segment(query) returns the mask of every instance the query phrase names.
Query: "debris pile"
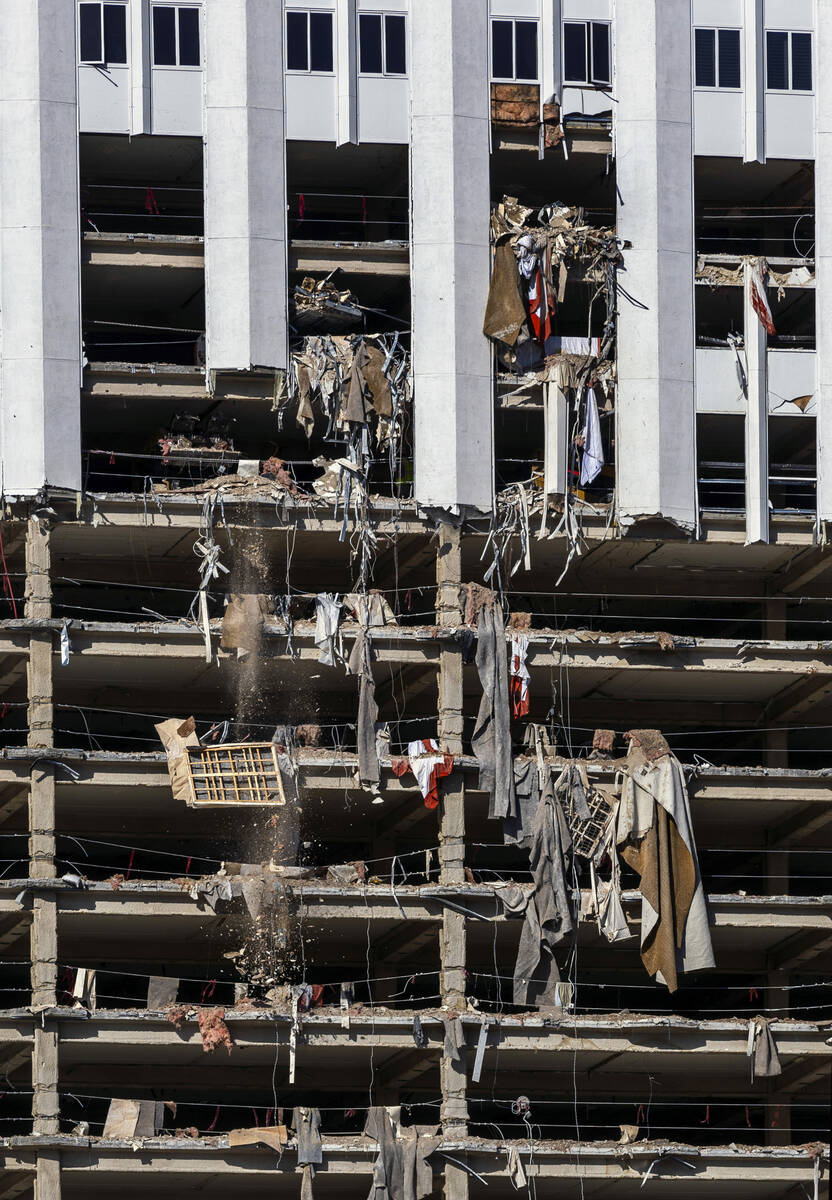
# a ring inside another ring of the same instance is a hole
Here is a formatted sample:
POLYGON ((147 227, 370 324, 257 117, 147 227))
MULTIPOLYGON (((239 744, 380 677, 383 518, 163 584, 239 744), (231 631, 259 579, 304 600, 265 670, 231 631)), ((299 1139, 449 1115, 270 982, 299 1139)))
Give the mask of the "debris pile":
POLYGON ((340 289, 332 282, 331 275, 317 281, 312 277, 306 277, 293 289, 293 311, 292 322, 296 331, 305 333, 324 330, 348 330, 360 327, 363 321, 363 315, 356 298, 349 288, 340 289))

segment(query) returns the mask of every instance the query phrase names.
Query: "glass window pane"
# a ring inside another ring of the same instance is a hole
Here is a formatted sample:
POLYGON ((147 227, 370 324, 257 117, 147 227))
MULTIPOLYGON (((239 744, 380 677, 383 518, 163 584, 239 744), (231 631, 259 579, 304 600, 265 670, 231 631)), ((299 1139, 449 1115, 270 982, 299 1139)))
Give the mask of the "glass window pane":
POLYGON ((80 59, 84 62, 102 62, 101 25, 101 5, 97 3, 81 3, 79 13, 80 43, 80 59))
POLYGON ((537 21, 523 21, 517 20, 515 24, 515 78, 519 80, 538 80, 537 48, 537 21))
POLYGON ((591 29, 592 43, 592 83, 611 85, 610 27, 607 23, 593 22, 591 29))
POLYGON ((380 15, 370 14, 362 14, 359 18, 359 32, 360 72, 367 74, 379 74, 383 71, 382 60, 382 40, 381 31, 382 19, 380 15))
POLYGON ((183 66, 200 66, 200 58, 199 9, 186 7, 179 10, 179 63, 183 66))
POLYGON ((153 60, 155 65, 176 65, 175 24, 175 9, 170 6, 158 6, 153 7, 153 60))
POLYGON ((310 29, 310 66, 313 71, 329 72, 333 71, 333 19, 331 13, 313 13, 309 13, 310 29))
POLYGON ((385 69, 388 74, 406 75, 406 34, 405 17, 397 15, 386 15, 385 20, 385 69))
POLYGON ((286 63, 287 69, 304 71, 309 69, 307 32, 308 28, 308 17, 306 13, 289 11, 286 17, 286 63))
POLYGON ((793 90, 811 91, 813 86, 812 61, 812 35, 808 33, 801 33, 793 32, 792 37, 792 86, 793 90))
POLYGON ((740 89, 741 83, 740 30, 719 30, 719 88, 725 88, 740 89))
POLYGON ((572 82, 587 83, 587 61, 586 24, 570 22, 564 24, 564 80, 572 82))
POLYGON ((513 54, 513 22, 504 20, 493 20, 491 25, 492 37, 492 77, 514 79, 513 54))
POLYGON ((784 32, 768 31, 766 36, 767 52, 767 88, 777 90, 788 90, 788 34, 784 32))
POLYGON ((715 41, 715 31, 706 29, 695 29, 695 85, 701 87, 716 87, 715 41))
POLYGON ((127 60, 126 25, 126 7, 120 4, 106 3, 104 7, 103 21, 104 27, 104 59, 107 63, 118 64, 126 64, 127 60))

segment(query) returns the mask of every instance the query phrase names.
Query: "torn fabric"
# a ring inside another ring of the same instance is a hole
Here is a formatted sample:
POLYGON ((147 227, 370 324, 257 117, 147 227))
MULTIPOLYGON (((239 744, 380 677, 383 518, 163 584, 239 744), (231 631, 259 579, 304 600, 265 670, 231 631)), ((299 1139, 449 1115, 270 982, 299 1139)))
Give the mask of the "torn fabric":
POLYGON ((336 666, 336 638, 340 641, 337 649, 338 659, 342 658, 339 631, 341 605, 336 596, 328 593, 319 593, 316 598, 316 617, 315 644, 319 651, 318 662, 323 665, 336 666))
POLYGON ((761 324, 769 335, 775 335, 776 331, 770 306, 768 301, 765 281, 768 273, 768 264, 766 260, 758 257, 751 260, 749 277, 750 299, 754 310, 757 314, 761 324))
POLYGON ((526 309, 519 289, 517 260, 510 240, 503 240, 495 247, 494 262, 483 327, 483 335, 513 347, 527 319, 526 309))
POLYGON ((379 1143, 379 1154, 374 1165, 372 1182, 367 1200, 404 1200, 404 1174, 401 1156, 398 1152, 394 1132, 389 1113, 385 1107, 376 1106, 368 1109, 363 1134, 379 1143))
POLYGON ((553 950, 576 928, 577 912, 572 885, 572 841, 570 831, 549 770, 538 807, 530 855, 534 889, 526 907, 515 966, 513 1003, 521 1007, 558 1007, 556 984, 561 980, 553 950))
POLYGON ((433 1193, 433 1171, 428 1159, 441 1143, 437 1126, 416 1126, 400 1127, 398 1131, 397 1146, 402 1161, 403 1189, 403 1200, 423 1200, 433 1193))
POLYGON ((359 677, 359 696, 357 722, 358 775, 362 785, 373 788, 378 788, 380 776, 376 742, 376 724, 379 712, 375 697, 375 686, 372 670, 372 643, 369 631, 364 627, 357 633, 348 664, 348 672, 359 677))
POLYGON ((666 985, 671 993, 678 988, 678 974, 712 968, 714 963, 706 902, 698 865, 687 791, 681 764, 669 753, 650 762, 635 744, 628 756, 616 826, 616 840, 622 859, 637 872, 642 900, 641 927, 641 956, 648 973, 666 985))
POLYGON ((438 780, 450 776, 454 765, 454 756, 440 751, 436 742, 432 739, 410 741, 406 758, 394 760, 392 764, 393 773, 398 777, 402 777, 409 768, 416 779, 427 809, 435 809, 439 803, 439 795, 438 780))
POLYGON ((582 487, 590 486, 601 472, 605 463, 598 408, 594 388, 588 388, 586 394, 585 423, 583 437, 583 449, 580 482, 582 487))
POLYGON ((759 1015, 749 1021, 749 1030, 747 1054, 751 1059, 751 1079, 775 1077, 781 1075, 782 1069, 775 1041, 770 1028, 770 1020, 759 1015))
POLYGON ((512 711, 512 715, 516 719, 528 714, 530 706, 529 695, 530 675, 527 664, 527 659, 529 640, 528 635, 514 633, 511 638, 510 663, 510 687, 512 711))
POLYGON ((505 635, 502 611, 497 604, 490 607, 485 605, 479 609, 476 663, 483 692, 472 740, 472 747, 479 764, 479 789, 490 793, 489 818, 494 819, 518 816, 512 761, 510 723, 510 705, 505 635))

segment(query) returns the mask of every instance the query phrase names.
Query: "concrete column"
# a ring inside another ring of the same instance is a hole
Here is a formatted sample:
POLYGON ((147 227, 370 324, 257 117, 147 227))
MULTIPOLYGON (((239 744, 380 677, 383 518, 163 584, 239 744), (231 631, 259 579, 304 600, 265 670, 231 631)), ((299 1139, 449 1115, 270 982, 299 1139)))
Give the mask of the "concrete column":
MULTIPOLYGON (((456 770, 443 785, 440 833, 440 878, 442 883, 455 884, 464 882, 465 820, 465 791, 462 773, 456 770)), ((463 708, 463 668, 460 649, 448 646, 440 651, 439 690, 439 745, 455 755, 462 754, 463 708)), ((465 1011, 466 917, 462 914, 446 908, 440 933, 441 989, 443 1005, 465 1011)), ((461 577, 461 538, 459 529, 446 524, 440 524, 437 562, 437 617, 440 628, 451 628, 462 624, 459 596, 461 577)), ((458 1066, 443 1056, 441 1064, 442 1103, 441 1116, 445 1136, 464 1136, 468 1117, 466 1096, 467 1080, 465 1065, 458 1066)), ((452 1189, 453 1196, 461 1197, 456 1185, 466 1184, 461 1200, 467 1195, 467 1176, 461 1171, 452 1189)), ((446 1174, 446 1192, 448 1196, 449 1179, 446 1174)))
POLYGON ((35 1181, 34 1200, 60 1200, 61 1194, 60 1154, 59 1150, 40 1148, 38 1152, 35 1181))
POLYGON ((616 474, 619 522, 625 530, 641 518, 663 518, 692 533, 697 526, 694 373, 695 358, 691 21, 691 0, 663 0, 645 4, 630 0, 616 0, 616 95, 625 98, 616 113, 618 234, 633 245, 626 251, 621 283, 638 304, 619 298, 616 474))
POLYGON ((336 0, 336 35, 337 103, 337 145, 358 142, 357 82, 357 19, 356 0, 336 0))
POLYGON ((541 102, 546 103, 554 98, 560 104, 562 89, 562 0, 542 0, 541 19, 541 102))
POLYGON ((421 0, 411 7, 411 92, 412 302, 415 444, 415 495, 421 506, 457 512, 463 509, 491 511, 493 495, 493 404, 490 348, 482 332, 490 272, 488 6, 480 0, 421 0))
POLYGON ((0 142, 3 148, 3 168, 0 178, 0 313, 2 344, 0 363, 0 484, 5 495, 33 496, 46 485, 77 491, 81 486, 80 421, 80 294, 75 5, 62 0, 28 0, 23 4, 3 5, 0 44, 0 142))
POLYGON ((744 106, 744 161, 765 163, 766 159, 765 144, 765 101, 764 10, 763 0, 744 0, 744 69, 743 84, 744 106))
POLYGON ((767 335, 751 303, 751 266, 747 261, 744 266, 744 331, 747 368, 747 390, 745 432, 746 464, 745 468, 746 480, 745 496, 746 510, 746 544, 769 542, 768 427, 767 335))
POLYGON ((32 1063, 33 1105, 33 1133, 43 1135, 53 1135, 59 1133, 58 1058, 58 1025, 56 1021, 35 1018, 32 1063))
POLYGON ((251 367, 285 368, 287 364, 287 289, 285 135, 283 89, 283 0, 225 0, 204 5, 205 53, 205 259, 206 282, 207 363, 210 370, 247 370, 251 367))
MULTIPOLYGON (((817 71, 815 111, 816 133, 815 177, 816 243, 816 283, 817 371, 818 513, 819 522, 832 522, 832 73, 821 69, 817 71)), ((828 55, 832 53, 832 0, 816 0, 816 63, 829 62, 828 55)))
MULTIPOLYGON (((52 678, 53 634, 49 631, 33 630, 30 635, 27 668, 28 703, 27 722, 27 746, 34 748, 49 748, 54 744, 53 721, 53 682, 52 678)), ((50 878, 55 875, 55 810, 54 765, 42 760, 33 764, 30 777, 29 806, 30 828, 30 873, 33 877, 50 878)), ((50 550, 50 532, 33 517, 27 525, 25 554, 26 568, 26 617, 35 619, 51 617, 50 550)))
POLYGON ((150 133, 151 129, 151 22, 149 0, 130 0, 128 12, 130 47, 129 51, 130 73, 130 135, 150 133))

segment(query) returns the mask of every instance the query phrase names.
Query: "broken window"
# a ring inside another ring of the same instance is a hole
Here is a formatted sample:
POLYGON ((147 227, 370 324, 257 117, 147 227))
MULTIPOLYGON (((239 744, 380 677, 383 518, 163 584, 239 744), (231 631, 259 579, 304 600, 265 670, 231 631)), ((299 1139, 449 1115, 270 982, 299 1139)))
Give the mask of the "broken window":
POLYGON ((611 87, 612 72, 611 37, 609 23, 591 21, 587 22, 567 21, 564 25, 564 82, 601 87, 611 87))
POLYGON ((405 19, 404 15, 362 13, 359 17, 359 68, 362 75, 406 75, 406 34, 405 19))
POLYGON ((201 63, 199 22, 200 18, 199 9, 193 6, 161 5, 153 5, 153 66, 199 67, 201 63))
POLYGON ((290 11, 286 17, 286 69, 290 71, 313 73, 332 73, 334 60, 333 43, 333 16, 331 12, 312 12, 290 11))
POLYGON ((81 63, 104 65, 127 65, 126 6, 122 3, 99 3, 81 3, 79 7, 79 59, 81 63))
POLYGON ((808 32, 793 32, 768 30, 766 34, 767 88, 772 91, 796 91, 811 92, 813 87, 812 44, 812 34, 808 32))
POLYGON ((695 33, 695 87, 702 88, 737 89, 741 88, 741 50, 740 31, 736 29, 718 29, 696 28, 695 33))
POLYGON ((493 79, 519 81, 538 81, 537 21, 501 19, 491 21, 492 53, 491 73, 493 79))
POLYGON ((697 418, 698 489, 700 508, 711 510, 741 512, 745 510, 745 477, 746 473, 745 420, 743 415, 700 413, 697 418))
POLYGON ((817 448, 816 418, 806 415, 775 415, 769 416, 769 498, 773 513, 795 513, 814 516, 817 506, 817 448))

